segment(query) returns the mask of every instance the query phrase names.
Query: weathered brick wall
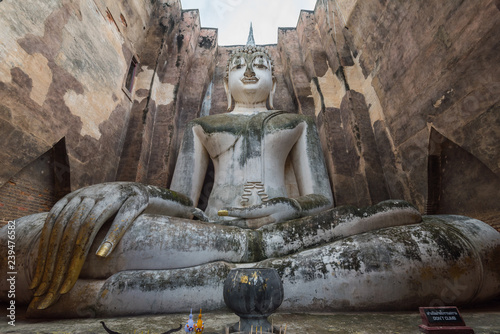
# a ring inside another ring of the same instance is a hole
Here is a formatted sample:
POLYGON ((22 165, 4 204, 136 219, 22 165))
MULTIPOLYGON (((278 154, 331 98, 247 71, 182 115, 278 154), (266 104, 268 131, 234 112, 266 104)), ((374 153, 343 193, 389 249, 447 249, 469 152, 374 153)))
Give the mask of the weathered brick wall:
POLYGON ((178 47, 179 26, 182 20, 182 9, 179 1, 171 1, 164 5, 160 6, 151 19, 151 27, 147 33, 143 48, 140 52, 141 63, 137 76, 132 108, 123 150, 120 161, 116 180, 125 181, 135 181, 148 183, 148 177, 149 166, 156 166, 155 160, 151 165, 153 138, 155 131, 163 134, 162 145, 171 134, 160 128, 160 124, 165 123, 164 119, 170 120, 172 118, 165 115, 173 113, 168 108, 175 105, 172 101, 179 74, 180 57, 178 47), (169 80, 165 79, 169 75, 169 80))
MULTIPOLYGON (((499 152, 500 128, 500 45, 497 38, 500 31, 500 13, 498 2, 487 0, 476 3, 458 1, 442 2, 380 2, 353 0, 349 1, 318 1, 313 16, 307 10, 301 14, 297 27, 303 68, 312 79, 311 92, 315 100, 316 113, 337 204, 368 204, 384 197, 405 199, 415 204, 424 212, 429 204, 429 193, 433 193, 434 213, 458 213, 484 219, 494 225, 494 215, 499 213, 500 189, 499 152), (322 50, 326 55, 329 71, 315 71, 320 65, 311 66, 311 60, 324 64, 322 50), (433 159, 440 162, 438 168, 430 171, 428 164, 433 159), (439 144, 431 139, 433 132, 438 132, 443 139, 439 144), (366 119, 359 118, 367 108, 371 129, 366 126, 366 119), (457 148, 452 151, 441 147, 446 140, 457 148), (428 158, 435 155, 439 146, 439 160, 428 158), (432 184, 437 179, 440 184, 432 184)), ((300 102, 297 86, 306 84, 290 75, 290 86, 300 102)), ((287 49, 294 49, 292 40, 282 33, 287 49)))
POLYGON ((11 220, 35 213, 46 212, 61 198, 70 192, 70 170, 66 148, 65 140, 62 140, 49 150, 25 167, 0 188, 0 226, 11 220))
MULTIPOLYGON (((497 176, 490 181, 498 183, 499 171, 498 163, 500 156, 497 148, 499 136, 499 106, 500 78, 498 33, 500 28, 500 12, 494 1, 485 1, 473 3, 458 1, 421 3, 410 1, 405 3, 357 1, 348 18, 346 24, 352 34, 355 46, 359 55, 355 60, 354 68, 358 67, 364 75, 358 79, 347 71, 347 78, 353 77, 352 82, 361 82, 358 89, 366 96, 375 94, 380 104, 381 113, 374 109, 372 120, 378 140, 390 141, 393 147, 379 146, 384 161, 391 161, 390 156, 394 154, 399 164, 399 177, 387 178, 391 183, 400 182, 408 199, 415 203, 423 210, 427 199, 427 167, 431 129, 435 129, 483 163, 497 176)), ((473 189, 456 189, 456 191, 468 191, 473 189)), ((498 197, 498 192, 489 195, 498 197)), ((367 99, 368 104, 375 99, 367 99)))
POLYGON ((144 42, 150 19, 159 4, 141 1, 80 0, 74 1, 48 0, 35 2, 3 1, 0 6, 0 88, 0 137, 3 147, 0 157, 0 185, 4 184, 31 162, 47 151, 62 138, 66 138, 68 156, 71 169, 71 185, 73 189, 95 183, 114 180, 122 148, 131 105, 130 99, 122 89, 133 54, 137 54, 144 42))
POLYGON ((425 211, 429 191, 434 185, 430 182, 428 164, 436 145, 431 139, 434 130, 464 154, 457 154, 445 165, 445 157, 438 172, 442 181, 437 213, 460 213, 475 217, 492 216, 492 210, 498 213, 500 208, 497 204, 500 199, 500 153, 498 146, 500 135, 500 46, 498 39, 500 28, 500 13, 498 2, 485 0, 473 3, 460 1, 438 2, 386 2, 354 1, 350 11, 345 9, 346 25, 352 38, 351 48, 354 64, 344 68, 349 87, 364 94, 368 105, 378 148, 391 196, 399 193, 425 211))
POLYGON ((49 211, 55 202, 56 198, 56 192, 54 188, 54 162, 51 151, 49 151, 23 169, 0 188, 0 225, 4 225, 9 221, 31 214, 49 211))

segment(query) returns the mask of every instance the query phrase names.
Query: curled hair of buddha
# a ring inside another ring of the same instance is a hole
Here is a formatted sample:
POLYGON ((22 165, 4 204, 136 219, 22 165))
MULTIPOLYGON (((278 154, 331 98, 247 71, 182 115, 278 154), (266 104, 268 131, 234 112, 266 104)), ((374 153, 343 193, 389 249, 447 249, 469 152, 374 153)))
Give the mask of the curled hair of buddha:
POLYGON ((271 72, 274 78, 274 63, 272 58, 269 52, 269 50, 264 47, 252 45, 247 45, 243 47, 240 47, 232 51, 226 65, 226 71, 225 76, 226 80, 229 74, 230 66, 234 58, 238 56, 238 54, 247 53, 245 54, 261 53, 265 54, 268 59, 270 63, 271 68, 271 72))

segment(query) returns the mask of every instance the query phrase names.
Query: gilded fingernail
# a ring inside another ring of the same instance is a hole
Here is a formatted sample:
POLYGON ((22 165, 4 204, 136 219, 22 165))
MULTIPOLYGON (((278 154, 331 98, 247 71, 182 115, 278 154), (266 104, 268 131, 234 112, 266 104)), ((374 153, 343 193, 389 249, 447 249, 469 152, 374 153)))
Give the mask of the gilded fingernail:
POLYGON ((109 242, 104 242, 99 248, 97 252, 96 251, 96 255, 101 257, 105 257, 109 254, 112 247, 112 244, 109 242))
POLYGON ((34 280, 30 283, 29 288, 31 290, 35 289, 38 285, 38 282, 34 280))
POLYGON ((71 285, 69 280, 67 280, 67 282, 66 280, 61 288, 60 292, 61 294, 65 294, 70 291, 73 285, 72 284, 71 285))
POLYGON ((48 293, 46 297, 44 299, 36 308, 40 310, 48 308, 52 303, 54 298, 54 294, 52 293, 48 293))
POLYGON ((32 312, 32 310, 36 310, 37 308, 38 303, 39 305, 39 297, 34 297, 31 301, 28 307, 27 313, 32 312))
POLYGON ((219 210, 218 212, 218 216, 227 216, 229 215, 228 210, 219 210))

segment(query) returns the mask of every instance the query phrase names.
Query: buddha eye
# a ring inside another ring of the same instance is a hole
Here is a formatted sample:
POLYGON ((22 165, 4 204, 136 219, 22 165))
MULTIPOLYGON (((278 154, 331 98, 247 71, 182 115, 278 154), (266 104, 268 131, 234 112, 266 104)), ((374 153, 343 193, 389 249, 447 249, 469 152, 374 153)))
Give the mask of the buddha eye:
POLYGON ((243 64, 243 62, 241 58, 242 57, 237 57, 233 62, 232 69, 238 69, 242 68, 243 64))
POLYGON ((255 58, 253 65, 255 67, 261 69, 267 69, 268 67, 265 60, 262 56, 258 56, 260 57, 255 58))

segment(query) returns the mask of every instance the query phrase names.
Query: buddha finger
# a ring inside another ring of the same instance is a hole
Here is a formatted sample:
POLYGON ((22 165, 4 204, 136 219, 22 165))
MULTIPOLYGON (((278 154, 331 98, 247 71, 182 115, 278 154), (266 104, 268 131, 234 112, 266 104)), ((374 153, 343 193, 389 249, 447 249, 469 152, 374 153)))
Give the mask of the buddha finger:
POLYGON ((121 207, 112 224, 107 234, 96 253, 98 256, 105 257, 109 255, 130 225, 137 217, 140 214, 145 210, 148 204, 148 196, 137 195, 127 199, 121 207))
POLYGON ((268 207, 264 205, 259 205, 243 208, 237 208, 231 207, 222 209, 218 211, 218 216, 228 216, 242 218, 260 218, 271 214, 275 212, 268 207))
POLYGON ((190 212, 191 212, 193 216, 204 222, 211 223, 216 223, 210 219, 201 209, 197 208, 193 208, 190 212))
POLYGON ((56 220, 50 234, 46 259, 44 271, 42 279, 34 295, 39 296, 43 295, 49 287, 49 283, 52 279, 56 258, 63 233, 66 226, 73 214, 77 209, 81 201, 81 198, 75 197, 66 205, 56 220))
POLYGON ((271 224, 275 222, 276 221, 274 217, 271 215, 269 216, 261 217, 259 218, 247 219, 246 222, 247 227, 253 229, 257 229, 265 225, 271 224))
POLYGON ((76 282, 87 257, 87 256, 95 237, 100 229, 119 209, 123 201, 112 201, 111 206, 108 201, 99 201, 94 207, 88 215, 78 234, 70 263, 68 268, 68 272, 65 280, 60 289, 60 293, 64 294, 70 291, 76 282))
POLYGON ((59 215, 64 208, 67 203, 68 203, 68 199, 64 198, 57 202, 50 211, 43 226, 38 249, 39 248, 37 256, 36 267, 34 277, 30 284, 29 289, 35 289, 40 283, 42 278, 45 265, 49 241, 51 232, 54 224, 59 215))
POLYGON ((55 204, 49 212, 45 221, 42 231, 39 244, 35 272, 33 279, 29 287, 31 289, 36 289, 41 282, 43 275, 46 261, 47 253, 49 246, 48 246, 52 229, 54 224, 69 201, 76 197, 80 192, 82 190, 77 190, 65 196, 55 204))
POLYGON ((72 216, 64 230, 63 236, 60 244, 55 267, 48 291, 45 295, 43 299, 38 305, 38 309, 45 309, 54 303, 59 297, 59 290, 68 271, 68 265, 70 262, 76 238, 79 232, 81 226, 89 213, 94 206, 95 200, 90 198, 84 198, 81 202, 79 206, 72 216))
POLYGON ((227 215, 235 217, 244 218, 248 219, 251 218, 258 218, 268 216, 284 216, 294 216, 300 213, 301 209, 300 205, 296 200, 291 198, 277 197, 278 198, 273 198, 261 204, 243 208, 227 208, 218 212, 219 216, 223 215, 227 215))
POLYGON ((36 312, 37 309, 38 311, 38 306, 43 299, 43 297, 39 297, 35 296, 36 297, 33 297, 28 307, 26 315, 27 317, 31 317, 31 312, 36 312))

